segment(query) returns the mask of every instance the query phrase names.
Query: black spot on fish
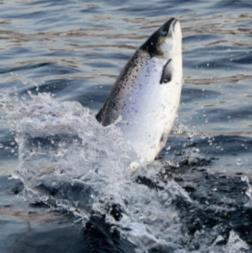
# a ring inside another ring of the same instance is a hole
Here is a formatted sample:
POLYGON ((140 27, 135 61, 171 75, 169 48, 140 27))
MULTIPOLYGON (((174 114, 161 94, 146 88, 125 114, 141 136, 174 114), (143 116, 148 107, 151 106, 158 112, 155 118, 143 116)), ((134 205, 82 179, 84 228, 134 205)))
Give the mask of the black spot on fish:
POLYGON ((164 84, 170 82, 172 78, 172 75, 169 67, 168 66, 171 61, 171 59, 169 59, 164 66, 163 69, 160 81, 160 84, 164 84))
POLYGON ((150 56, 151 57, 155 57, 153 56, 159 55, 161 54, 159 50, 158 43, 160 36, 159 31, 156 31, 141 47, 141 49, 147 52, 150 56))

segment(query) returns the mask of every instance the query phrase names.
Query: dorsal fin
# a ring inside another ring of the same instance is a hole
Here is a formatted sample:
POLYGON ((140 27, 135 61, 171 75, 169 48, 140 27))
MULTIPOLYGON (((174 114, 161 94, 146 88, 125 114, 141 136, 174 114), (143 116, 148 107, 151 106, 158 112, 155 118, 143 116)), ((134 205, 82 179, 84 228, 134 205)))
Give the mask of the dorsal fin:
POLYGON ((171 68, 170 70, 169 64, 171 61, 171 59, 168 59, 163 68, 161 77, 160 82, 161 86, 163 84, 165 84, 171 81, 172 77, 171 68))

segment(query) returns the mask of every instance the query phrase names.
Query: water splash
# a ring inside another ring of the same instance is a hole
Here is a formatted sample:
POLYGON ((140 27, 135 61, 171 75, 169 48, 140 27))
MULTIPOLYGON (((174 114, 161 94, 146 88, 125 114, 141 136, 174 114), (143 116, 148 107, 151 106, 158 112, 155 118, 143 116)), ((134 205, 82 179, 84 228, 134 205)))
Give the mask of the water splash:
POLYGON ((217 238, 212 245, 209 252, 212 253, 227 253, 225 252, 232 253, 244 253, 248 252, 249 248, 249 246, 240 238, 238 234, 231 230, 229 234, 228 240, 226 245, 223 247, 220 246, 223 240, 223 237, 219 236, 217 238))
MULTIPOLYGON (((191 237, 185 232, 183 221, 175 202, 181 199, 187 203, 199 204, 191 199, 187 192, 173 179, 168 177, 164 180, 160 180, 160 175, 165 165, 170 166, 174 163, 167 161, 156 161, 148 165, 143 165, 136 171, 131 170, 132 161, 137 161, 136 154, 123 138, 119 129, 112 125, 105 128, 96 122, 93 113, 76 102, 60 102, 50 95, 42 93, 25 97, 1 95, 0 100, 0 106, 6 114, 1 120, 6 120, 7 124, 15 133, 18 146, 19 164, 16 174, 24 182, 29 197, 33 200, 42 200, 54 208, 59 208, 72 213, 83 220, 83 226, 93 213, 105 216, 105 220, 117 228, 123 236, 136 245, 136 252, 150 252, 154 251, 182 253, 189 252, 224 252, 227 247, 231 249, 236 248, 240 245, 244 248, 242 239, 230 240, 224 245, 219 246, 218 241, 219 230, 214 228, 207 231, 199 230, 191 237), (195 249, 197 244, 201 245, 200 249, 195 249)), ((199 150, 193 147, 188 149, 184 148, 184 153, 188 158, 187 164, 194 164, 200 154, 199 150)))
POLYGON ((178 240, 176 234, 180 234, 180 223, 178 215, 172 204, 173 199, 180 195, 189 198, 184 190, 172 180, 165 184, 158 183, 161 190, 150 189, 147 185, 136 183, 136 178, 140 176, 149 177, 157 181, 157 172, 161 165, 157 162, 150 166, 146 166, 134 173, 129 169, 131 164, 137 157, 131 148, 123 138, 119 129, 112 125, 105 128, 97 123, 91 111, 75 102, 59 102, 48 94, 39 94, 35 96, 30 94, 28 98, 13 96, 0 99, 6 113, 5 117, 16 134, 16 140, 18 144, 19 164, 16 175, 21 178, 28 190, 30 197, 46 201, 52 205, 66 209, 83 218, 84 224, 92 212, 106 214, 107 221, 120 227, 122 233, 142 250, 146 250, 156 245, 177 244, 178 240), (119 220, 112 215, 110 208, 115 203, 123 213, 119 220), (83 194, 76 194, 76 189, 83 194))

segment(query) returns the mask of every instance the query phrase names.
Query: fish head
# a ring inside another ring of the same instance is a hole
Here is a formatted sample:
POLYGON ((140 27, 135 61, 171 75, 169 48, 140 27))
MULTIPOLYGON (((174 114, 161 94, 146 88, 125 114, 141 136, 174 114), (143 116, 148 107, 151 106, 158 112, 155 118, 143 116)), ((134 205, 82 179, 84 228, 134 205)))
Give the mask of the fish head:
POLYGON ((182 49, 182 35, 180 23, 176 18, 171 18, 160 27, 157 31, 152 34, 146 42, 142 45, 141 49, 142 49, 148 52, 151 57, 173 58, 173 57, 181 54, 182 49))

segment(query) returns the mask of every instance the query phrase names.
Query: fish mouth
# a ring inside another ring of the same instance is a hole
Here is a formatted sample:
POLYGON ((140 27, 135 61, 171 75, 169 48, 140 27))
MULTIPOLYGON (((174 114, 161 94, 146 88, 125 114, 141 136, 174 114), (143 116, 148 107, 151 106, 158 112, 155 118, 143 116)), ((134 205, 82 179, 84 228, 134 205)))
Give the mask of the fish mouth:
POLYGON ((177 19, 173 18, 171 25, 171 28, 174 33, 175 31, 175 27, 178 21, 177 19))

